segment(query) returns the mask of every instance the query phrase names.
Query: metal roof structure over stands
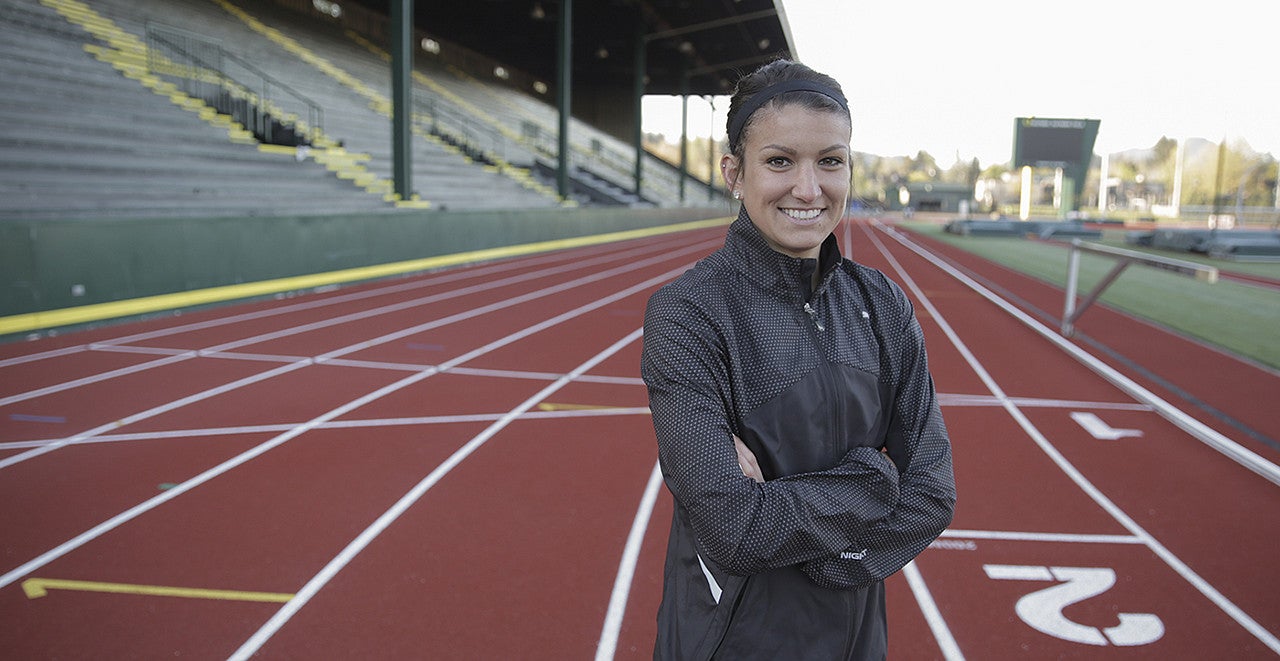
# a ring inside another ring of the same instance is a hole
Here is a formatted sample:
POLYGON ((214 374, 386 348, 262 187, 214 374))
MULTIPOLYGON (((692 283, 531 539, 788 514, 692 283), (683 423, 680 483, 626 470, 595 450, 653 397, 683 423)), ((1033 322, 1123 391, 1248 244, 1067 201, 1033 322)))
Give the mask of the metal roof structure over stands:
MULTIPOLYGON (((682 72, 689 72, 687 93, 697 95, 728 94, 738 74, 776 57, 794 55, 795 49, 781 0, 580 0, 572 3, 573 39, 572 75, 575 85, 610 88, 623 81, 628 85, 634 71, 634 50, 638 33, 646 40, 646 94, 682 94, 682 72)), ((465 2, 414 0, 416 26, 544 80, 553 87, 557 76, 557 31, 561 0, 469 0, 465 2)), ((388 0, 357 0, 372 9, 385 11, 388 0)))
MULTIPOLYGON (((638 155, 641 149, 641 99, 645 94, 682 95, 721 95, 730 93, 737 76, 775 58, 797 56, 781 0, 524 0, 469 0, 461 3, 438 0, 390 0, 393 19, 403 2, 412 3, 414 29, 436 36, 492 59, 553 91, 565 126, 571 105, 579 109, 578 116, 624 138, 628 128, 638 155), (568 79, 568 89, 559 89, 559 81, 568 79), (560 45, 569 43, 567 56, 560 45)), ((376 12, 388 11, 388 0, 350 0, 376 12)), ((642 175, 637 156, 635 176, 638 191, 642 175)), ((563 195, 565 163, 560 164, 563 195)))

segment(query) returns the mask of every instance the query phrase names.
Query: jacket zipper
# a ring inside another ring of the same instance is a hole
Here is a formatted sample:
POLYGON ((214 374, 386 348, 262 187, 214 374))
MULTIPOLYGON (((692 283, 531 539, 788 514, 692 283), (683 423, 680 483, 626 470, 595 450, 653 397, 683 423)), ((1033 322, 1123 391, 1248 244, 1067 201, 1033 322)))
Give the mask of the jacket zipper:
POLYGON ((818 331, 823 331, 824 327, 818 318, 817 311, 813 308, 809 302, 805 302, 803 306, 804 311, 808 314, 816 327, 818 331))

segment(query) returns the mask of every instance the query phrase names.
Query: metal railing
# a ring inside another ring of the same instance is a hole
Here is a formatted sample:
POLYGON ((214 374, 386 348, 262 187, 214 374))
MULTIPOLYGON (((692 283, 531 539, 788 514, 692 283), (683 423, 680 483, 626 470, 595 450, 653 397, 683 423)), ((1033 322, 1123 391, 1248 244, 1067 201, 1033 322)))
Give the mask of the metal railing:
POLYGON ((498 159, 506 161, 508 140, 497 129, 443 100, 433 96, 424 98, 415 95, 414 102, 415 120, 429 127, 431 133, 460 149, 473 159, 492 164, 498 159))
POLYGON ((1234 227, 1256 226, 1280 228, 1280 207, 1228 205, 1223 204, 1216 208, 1210 205, 1182 205, 1179 209, 1179 219, 1186 221, 1194 221, 1205 227, 1223 229, 1230 229, 1234 227))
POLYGON ((221 113, 229 115, 264 143, 295 146, 312 144, 323 132, 323 110, 318 104, 225 49, 221 43, 191 32, 149 21, 146 27, 149 70, 155 75, 175 80, 184 93, 204 101, 221 113))

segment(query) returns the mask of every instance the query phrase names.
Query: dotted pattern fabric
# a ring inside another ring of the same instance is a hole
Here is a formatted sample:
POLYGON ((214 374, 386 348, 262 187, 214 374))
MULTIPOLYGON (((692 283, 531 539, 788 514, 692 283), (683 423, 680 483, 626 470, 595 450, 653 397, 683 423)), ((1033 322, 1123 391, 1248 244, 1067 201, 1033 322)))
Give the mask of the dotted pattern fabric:
POLYGON ((901 288, 877 271, 841 258, 833 235, 822 246, 820 286, 810 294, 807 281, 816 261, 796 259, 772 250, 743 211, 730 227, 725 246, 655 293, 646 309, 642 375, 648 387, 662 471, 676 503, 668 552, 656 658, 684 658, 733 649, 766 655, 772 639, 837 647, 808 658, 879 658, 883 652, 883 580, 919 554, 950 522, 956 498, 949 439, 935 397, 920 327, 901 288), (753 412, 784 416, 782 431, 817 426, 833 439, 780 438, 772 445, 751 448, 764 465, 786 465, 796 443, 831 442, 838 450, 831 464, 788 475, 768 475, 761 485, 740 472, 732 436, 746 437, 753 412), (880 402, 881 438, 847 438, 822 416, 839 396, 880 402), (825 383, 843 384, 823 374, 836 369, 868 373, 866 392, 812 394, 825 383), (876 642, 869 648, 850 638, 870 612, 879 610, 876 642))

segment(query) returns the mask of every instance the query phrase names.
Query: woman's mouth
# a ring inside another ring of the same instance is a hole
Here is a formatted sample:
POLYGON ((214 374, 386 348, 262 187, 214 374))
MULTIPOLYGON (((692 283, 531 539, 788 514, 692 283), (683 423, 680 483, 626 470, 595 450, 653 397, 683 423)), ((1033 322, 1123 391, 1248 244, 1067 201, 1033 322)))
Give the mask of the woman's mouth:
POLYGON ((822 208, 811 209, 781 208, 782 213, 794 222, 798 224, 812 224, 823 212, 822 208))

